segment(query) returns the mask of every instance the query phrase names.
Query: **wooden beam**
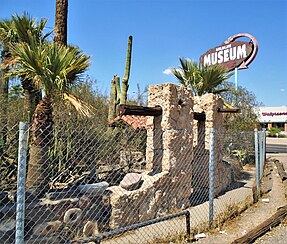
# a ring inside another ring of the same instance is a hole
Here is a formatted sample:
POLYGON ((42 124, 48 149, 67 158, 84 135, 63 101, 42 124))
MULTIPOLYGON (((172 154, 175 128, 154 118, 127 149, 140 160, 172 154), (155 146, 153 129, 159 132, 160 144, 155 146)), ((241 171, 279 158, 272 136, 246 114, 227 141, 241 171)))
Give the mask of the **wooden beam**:
POLYGON ((206 120, 206 116, 204 112, 200 113, 196 112, 194 112, 194 119, 200 121, 205 121, 206 120))
POLYGON ((220 113, 239 113, 242 111, 240 109, 236 108, 219 108, 216 110, 220 113))
POLYGON ((285 217, 286 219, 287 213, 287 205, 284 206, 279 208, 278 208, 276 213, 273 215, 268 219, 259 225, 242 237, 238 239, 231 243, 234 244, 253 243, 256 239, 268 232, 270 229, 280 224, 285 217))
POLYGON ((148 107, 133 105, 128 105, 122 104, 118 106, 119 115, 121 116, 124 115, 129 115, 148 116, 158 116, 162 115, 162 109, 160 106, 152 107, 148 107))
POLYGON ((283 163, 278 160, 275 160, 274 162, 277 168, 277 172, 278 172, 281 179, 284 185, 285 196, 287 199, 287 173, 286 173, 284 168, 283 163))
POLYGON ((275 160, 274 162, 277 168, 277 170, 280 176, 282 181, 285 181, 287 178, 287 173, 286 173, 284 168, 283 163, 278 160, 275 160))
MULTIPOLYGON (((129 115, 148 116, 158 116, 162 115, 162 109, 160 106, 152 107, 148 107, 133 105, 128 105, 122 104, 118 106, 119 115, 121 116, 124 115, 129 115)), ((194 119, 200 121, 204 121, 206 120, 206 116, 204 112, 202 113, 200 113, 194 112, 194 119)))

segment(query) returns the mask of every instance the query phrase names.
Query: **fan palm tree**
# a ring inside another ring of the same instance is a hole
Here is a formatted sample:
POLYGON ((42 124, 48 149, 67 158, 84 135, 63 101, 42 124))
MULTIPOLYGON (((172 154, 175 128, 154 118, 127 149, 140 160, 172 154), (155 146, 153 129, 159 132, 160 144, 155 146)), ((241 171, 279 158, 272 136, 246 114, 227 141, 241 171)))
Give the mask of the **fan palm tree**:
POLYGON ((225 69, 219 66, 214 66, 206 67, 202 65, 188 59, 179 58, 181 66, 180 68, 171 70, 181 84, 187 87, 191 88, 194 94, 199 96, 208 93, 212 93, 217 94, 226 91, 226 89, 217 89, 218 85, 219 85, 226 80, 230 78, 234 74, 230 73, 228 74, 225 69))
POLYGON ((44 94, 42 99, 37 106, 33 115, 30 134, 30 159, 28 164, 27 183, 27 188, 34 193, 41 195, 48 189, 49 175, 49 163, 48 152, 53 136, 53 102, 60 98, 66 99, 70 101, 81 110, 81 105, 77 99, 69 93, 69 89, 75 84, 89 65, 89 56, 85 55, 75 47, 60 46, 50 43, 45 43, 39 46, 35 42, 30 45, 26 43, 18 43, 12 47, 12 53, 17 59, 17 64, 14 70, 9 71, 9 76, 17 76, 32 81, 37 87, 42 88, 44 94))
MULTIPOLYGON (((8 61, 13 59, 10 52, 9 47, 15 43, 24 42, 30 45, 32 41, 33 42, 40 44, 45 41, 51 32, 44 34, 44 29, 48 19, 42 19, 37 23, 36 19, 32 18, 29 14, 25 12, 22 16, 18 15, 12 16, 12 20, 4 20, 0 21, 0 41, 3 47, 4 59, 2 55, 2 66, 5 74, 8 70, 8 66, 12 63, 8 61)), ((22 86, 24 90, 24 118, 30 121, 35 108, 39 102, 41 98, 41 91, 34 86, 33 82, 20 76, 22 86)), ((8 80, 6 79, 5 87, 7 88, 7 94, 8 92, 8 80)))
POLYGON ((6 144, 7 132, 7 123, 8 119, 7 112, 8 93, 9 85, 9 79, 5 77, 6 72, 7 74, 8 69, 2 65, 3 63, 11 57, 8 46, 8 42, 6 41, 9 35, 11 38, 11 32, 10 34, 11 26, 11 21, 9 20, 4 20, 0 21, 0 43, 1 53, 0 82, 0 112, 1 110, 0 117, 0 158, 4 152, 3 146, 6 144))

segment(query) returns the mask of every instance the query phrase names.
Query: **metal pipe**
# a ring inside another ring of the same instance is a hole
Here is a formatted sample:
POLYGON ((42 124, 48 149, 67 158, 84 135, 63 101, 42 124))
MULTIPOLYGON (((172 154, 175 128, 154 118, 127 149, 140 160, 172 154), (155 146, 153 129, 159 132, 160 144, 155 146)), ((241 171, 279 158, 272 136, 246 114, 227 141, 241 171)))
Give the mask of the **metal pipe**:
POLYGON ((263 128, 263 148, 264 162, 265 164, 266 158, 266 128, 263 128))
POLYGON ((209 227, 211 227, 213 226, 214 208, 214 128, 211 128, 210 131, 210 148, 209 167, 209 227))
POLYGON ((23 122, 19 122, 19 141, 18 160, 17 181, 17 196, 16 217, 16 227, 15 240, 15 244, 20 244, 24 243, 24 231, 25 209, 25 184, 26 170, 27 148, 27 139, 28 123, 23 122))
POLYGON ((236 66, 235 71, 235 90, 238 91, 238 69, 236 66))
POLYGON ((263 132, 261 130, 258 134, 259 138, 259 157, 260 173, 259 171, 260 175, 259 179, 261 180, 262 176, 263 176, 264 160, 264 151, 263 146, 264 148, 264 144, 263 140, 264 140, 263 136, 263 132))
POLYGON ((120 228, 112 231, 99 234, 93 237, 87 237, 80 240, 72 241, 72 243, 81 243, 94 242, 98 244, 105 238, 108 238, 113 236, 122 234, 128 231, 135 230, 139 228, 143 227, 160 222, 167 220, 185 215, 186 217, 186 229, 187 237, 189 237, 191 232, 190 229, 190 214, 189 210, 184 210, 184 211, 166 216, 150 220, 132 225, 120 228))
POLYGON ((259 186, 260 188, 260 178, 259 174, 260 170, 259 168, 258 147, 258 130, 256 129, 254 129, 254 138, 255 154, 255 158, 256 174, 256 195, 258 198, 260 189, 259 186))

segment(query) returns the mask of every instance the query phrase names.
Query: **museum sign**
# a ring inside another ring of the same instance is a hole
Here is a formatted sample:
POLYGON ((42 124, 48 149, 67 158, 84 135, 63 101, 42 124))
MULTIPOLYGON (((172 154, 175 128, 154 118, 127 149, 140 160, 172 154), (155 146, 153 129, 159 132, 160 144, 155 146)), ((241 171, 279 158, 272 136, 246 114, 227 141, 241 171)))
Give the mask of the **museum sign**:
POLYGON ((221 65, 230 71, 236 68, 241 69, 249 68, 248 66, 254 59, 257 53, 258 49, 258 44, 256 39, 251 35, 246 33, 242 33, 229 37, 223 44, 209 50, 200 57, 200 63, 205 66, 217 65, 221 65), (251 40, 247 42, 241 41, 234 41, 241 37, 247 37, 251 40))

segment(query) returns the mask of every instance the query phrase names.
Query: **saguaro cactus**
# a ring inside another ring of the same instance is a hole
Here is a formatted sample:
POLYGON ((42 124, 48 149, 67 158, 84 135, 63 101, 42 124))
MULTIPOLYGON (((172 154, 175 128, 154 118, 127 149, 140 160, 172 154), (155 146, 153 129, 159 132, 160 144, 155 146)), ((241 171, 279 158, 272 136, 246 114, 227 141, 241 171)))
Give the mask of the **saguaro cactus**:
POLYGON ((118 104, 126 104, 127 96, 127 92, 129 87, 128 82, 130 74, 131 61, 132 47, 132 36, 129 36, 128 41, 128 45, 126 57, 126 64, 124 76, 122 79, 122 84, 120 84, 120 78, 118 75, 114 75, 114 76, 111 82, 110 100, 109 107, 109 112, 108 119, 109 121, 116 117, 116 108, 118 104))

